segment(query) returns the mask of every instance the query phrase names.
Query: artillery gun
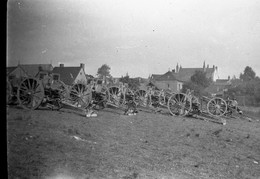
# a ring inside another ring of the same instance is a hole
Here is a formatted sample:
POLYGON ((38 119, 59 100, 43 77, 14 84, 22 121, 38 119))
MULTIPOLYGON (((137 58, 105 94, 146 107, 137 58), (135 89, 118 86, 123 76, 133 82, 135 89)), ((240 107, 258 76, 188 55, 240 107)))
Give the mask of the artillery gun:
POLYGON ((44 107, 48 107, 52 109, 60 109, 62 106, 61 102, 67 98, 68 92, 68 88, 59 78, 59 74, 51 74, 47 72, 40 72, 38 78, 32 77, 27 77, 22 80, 18 88, 17 93, 17 98, 19 102, 19 105, 23 107, 25 109, 29 109, 33 110, 36 109, 41 106, 44 107))

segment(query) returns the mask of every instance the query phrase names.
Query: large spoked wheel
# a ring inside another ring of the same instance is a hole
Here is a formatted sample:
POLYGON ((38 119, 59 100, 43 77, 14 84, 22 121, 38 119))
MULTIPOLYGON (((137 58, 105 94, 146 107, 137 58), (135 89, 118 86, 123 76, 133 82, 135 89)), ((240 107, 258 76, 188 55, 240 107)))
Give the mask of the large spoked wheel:
POLYGON ((171 96, 168 101, 168 108, 169 112, 173 115, 185 116, 186 115, 190 112, 192 104, 191 101, 190 97, 185 94, 181 93, 178 93, 171 96))
POLYGON ((122 93, 119 88, 120 87, 112 86, 108 88, 109 94, 109 102, 118 106, 123 104, 123 100, 124 98, 122 93))
POLYGON ((38 79, 32 78, 25 78, 21 83, 18 89, 17 97, 20 105, 25 109, 29 109, 33 110, 38 108, 40 105, 44 97, 44 89, 42 84, 38 79))
POLYGON ((90 103, 92 99, 92 94, 90 88, 87 87, 87 85, 79 83, 78 84, 74 84, 71 88, 69 92, 69 98, 70 100, 75 106, 84 108, 88 106, 89 106, 90 103))
POLYGON ((147 106, 147 98, 148 100, 147 92, 144 90, 138 90, 134 92, 134 100, 137 105, 145 107, 147 106))
POLYGON ((227 111, 227 105, 225 101, 226 100, 224 100, 221 98, 216 97, 212 99, 207 103, 207 110, 210 115, 215 116, 220 116, 224 115, 227 111))

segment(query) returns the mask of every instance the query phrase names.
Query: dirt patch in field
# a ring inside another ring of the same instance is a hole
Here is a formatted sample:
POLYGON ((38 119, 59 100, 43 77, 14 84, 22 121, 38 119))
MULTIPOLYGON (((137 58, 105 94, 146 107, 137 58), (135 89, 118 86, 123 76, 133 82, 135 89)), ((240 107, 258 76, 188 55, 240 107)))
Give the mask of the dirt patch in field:
POLYGON ((82 112, 63 109, 59 111, 40 110, 28 111, 10 106, 7 110, 7 122, 8 172, 9 178, 101 178, 108 178, 133 179, 146 178, 159 179, 163 178, 188 179, 216 178, 232 179, 260 178, 260 122, 256 120, 251 121, 235 119, 229 119, 225 126, 220 124, 192 118, 176 117, 165 115, 140 112, 135 116, 125 116, 122 111, 115 109, 107 109, 100 111, 97 118, 86 118, 82 112))

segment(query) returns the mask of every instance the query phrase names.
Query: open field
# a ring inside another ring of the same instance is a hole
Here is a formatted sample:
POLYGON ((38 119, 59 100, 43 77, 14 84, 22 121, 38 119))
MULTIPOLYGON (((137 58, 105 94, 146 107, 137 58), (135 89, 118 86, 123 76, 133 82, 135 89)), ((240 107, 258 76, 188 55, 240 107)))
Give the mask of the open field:
POLYGON ((246 115, 254 117, 259 117, 260 115, 260 107, 241 107, 241 110, 245 112, 246 115))
POLYGON ((7 107, 7 126, 8 168, 9 178, 72 178, 97 179, 101 178, 122 179, 140 179, 144 178, 159 179, 204 179, 208 178, 217 179, 260 179, 260 117, 256 117, 252 122, 239 119, 228 119, 226 125, 185 117, 174 117, 166 115, 140 112, 135 116, 124 116, 122 111, 115 109, 106 109, 99 112, 97 118, 86 118, 81 112, 64 109, 60 111, 40 110, 29 111, 15 107, 7 107))

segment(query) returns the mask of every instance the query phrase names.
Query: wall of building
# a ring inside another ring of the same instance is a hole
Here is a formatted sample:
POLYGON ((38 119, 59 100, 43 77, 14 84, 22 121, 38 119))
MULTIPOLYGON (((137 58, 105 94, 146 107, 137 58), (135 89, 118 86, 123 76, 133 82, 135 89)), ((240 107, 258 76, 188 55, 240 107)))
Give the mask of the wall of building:
POLYGON ((173 91, 174 92, 179 92, 182 88, 182 84, 183 84, 182 82, 174 81, 156 81, 155 84, 159 89, 165 89, 165 90, 169 89, 173 91))
POLYGON ((74 83, 79 83, 77 82, 86 83, 87 85, 87 80, 86 75, 83 69, 82 67, 78 75, 75 79, 74 83))
POLYGON ((177 80, 177 92, 180 92, 182 90, 183 86, 183 82, 178 82, 177 80))

